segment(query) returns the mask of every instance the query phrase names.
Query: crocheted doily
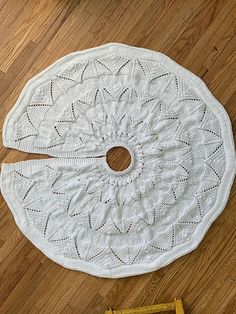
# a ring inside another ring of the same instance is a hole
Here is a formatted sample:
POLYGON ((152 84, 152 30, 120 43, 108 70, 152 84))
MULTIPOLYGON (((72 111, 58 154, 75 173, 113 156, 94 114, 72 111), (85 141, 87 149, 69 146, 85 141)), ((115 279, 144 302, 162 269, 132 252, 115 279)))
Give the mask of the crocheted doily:
POLYGON ((203 81, 161 53, 119 44, 108 44, 103 46, 71 54, 61 59, 28 82, 14 107, 8 115, 4 125, 4 146, 32 153, 41 153, 60 158, 25 161, 12 164, 3 164, 1 190, 20 229, 33 243, 51 259, 66 267, 105 277, 121 277, 153 271, 196 248, 211 224, 225 207, 235 173, 235 163, 234 146, 230 121, 224 109, 209 91, 203 81), (131 156, 131 164, 123 171, 113 171, 106 162, 106 154, 109 149, 120 145, 127 149, 131 156))

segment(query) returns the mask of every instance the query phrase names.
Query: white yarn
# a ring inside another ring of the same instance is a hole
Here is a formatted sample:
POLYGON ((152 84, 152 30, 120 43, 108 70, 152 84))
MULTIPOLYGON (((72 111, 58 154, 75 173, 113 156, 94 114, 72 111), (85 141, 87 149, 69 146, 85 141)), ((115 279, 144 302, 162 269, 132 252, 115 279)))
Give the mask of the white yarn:
POLYGON ((2 164, 2 193, 12 211, 17 224, 23 233, 52 260, 68 268, 80 270, 102 277, 121 277, 153 271, 194 249, 200 242, 211 224, 225 207, 235 173, 235 154, 230 121, 225 111, 200 79, 161 53, 119 44, 109 44, 71 54, 61 59, 28 82, 14 107, 5 119, 3 140, 5 146, 33 153, 41 153, 60 158, 27 161, 11 164, 2 164), (124 172, 116 172, 110 169, 106 161, 106 152, 113 146, 123 146, 131 153, 131 165, 124 172))

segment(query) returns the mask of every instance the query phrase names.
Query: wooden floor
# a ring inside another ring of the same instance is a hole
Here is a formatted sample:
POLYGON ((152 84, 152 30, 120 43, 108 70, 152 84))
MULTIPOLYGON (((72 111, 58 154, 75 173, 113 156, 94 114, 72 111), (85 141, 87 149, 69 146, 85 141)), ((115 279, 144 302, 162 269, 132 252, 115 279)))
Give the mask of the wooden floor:
MULTIPOLYGON (((74 51, 96 46, 108 42, 120 42, 161 51, 203 78, 213 93, 225 107, 232 121, 236 136, 236 0, 80 0, 0 0, 0 117, 1 129, 6 114, 13 105, 26 81, 58 58, 74 51)), ((183 297, 186 313, 196 314, 236 314, 236 187, 235 183, 227 205, 223 213, 211 227, 204 240, 195 251, 179 259, 161 270, 148 274, 117 280, 101 279, 79 272, 67 270, 49 260, 26 239, 16 227, 9 209, 2 198, 0 208, 0 313, 74 313, 99 314, 111 306, 116 309, 170 301, 176 296, 183 297)), ((0 157, 3 162, 9 162, 42 157, 0 147, 0 157)))

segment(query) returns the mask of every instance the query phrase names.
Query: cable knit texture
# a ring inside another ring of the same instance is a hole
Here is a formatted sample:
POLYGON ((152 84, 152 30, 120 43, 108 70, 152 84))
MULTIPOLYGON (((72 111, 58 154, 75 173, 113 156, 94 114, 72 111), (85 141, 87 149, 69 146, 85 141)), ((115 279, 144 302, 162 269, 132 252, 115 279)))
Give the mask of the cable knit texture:
POLYGON ((51 259, 66 267, 105 277, 122 277, 152 271, 165 265, 196 247, 211 224, 225 207, 235 171, 235 158, 231 127, 227 114, 200 79, 161 53, 119 44, 109 44, 72 54, 61 59, 31 80, 23 90, 15 106, 8 115, 4 125, 4 142, 5 146, 32 153, 43 153, 57 158, 29 161, 2 165, 2 192, 19 227, 26 236, 51 259), (106 151, 115 146, 125 147, 131 155, 131 164, 126 170, 119 172, 112 170, 106 162, 106 151))

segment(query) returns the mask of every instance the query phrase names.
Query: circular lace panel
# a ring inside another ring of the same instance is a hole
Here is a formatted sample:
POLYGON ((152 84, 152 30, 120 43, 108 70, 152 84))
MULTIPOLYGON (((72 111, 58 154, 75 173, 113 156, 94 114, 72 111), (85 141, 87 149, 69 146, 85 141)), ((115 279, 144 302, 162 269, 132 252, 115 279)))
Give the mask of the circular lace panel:
POLYGON ((117 44, 109 44, 100 47, 71 54, 61 59, 28 82, 12 111, 8 115, 4 125, 4 145, 28 152, 47 154, 58 158, 35 160, 3 165, 2 176, 2 192, 20 229, 34 244, 53 260, 66 267, 105 277, 122 277, 156 270, 195 248, 202 239, 211 224, 223 209, 226 204, 235 171, 235 160, 231 126, 227 114, 200 79, 164 55, 149 50, 117 44), (117 146, 122 147, 130 156, 130 162, 125 170, 117 171, 109 166, 107 156, 108 151, 117 146))

